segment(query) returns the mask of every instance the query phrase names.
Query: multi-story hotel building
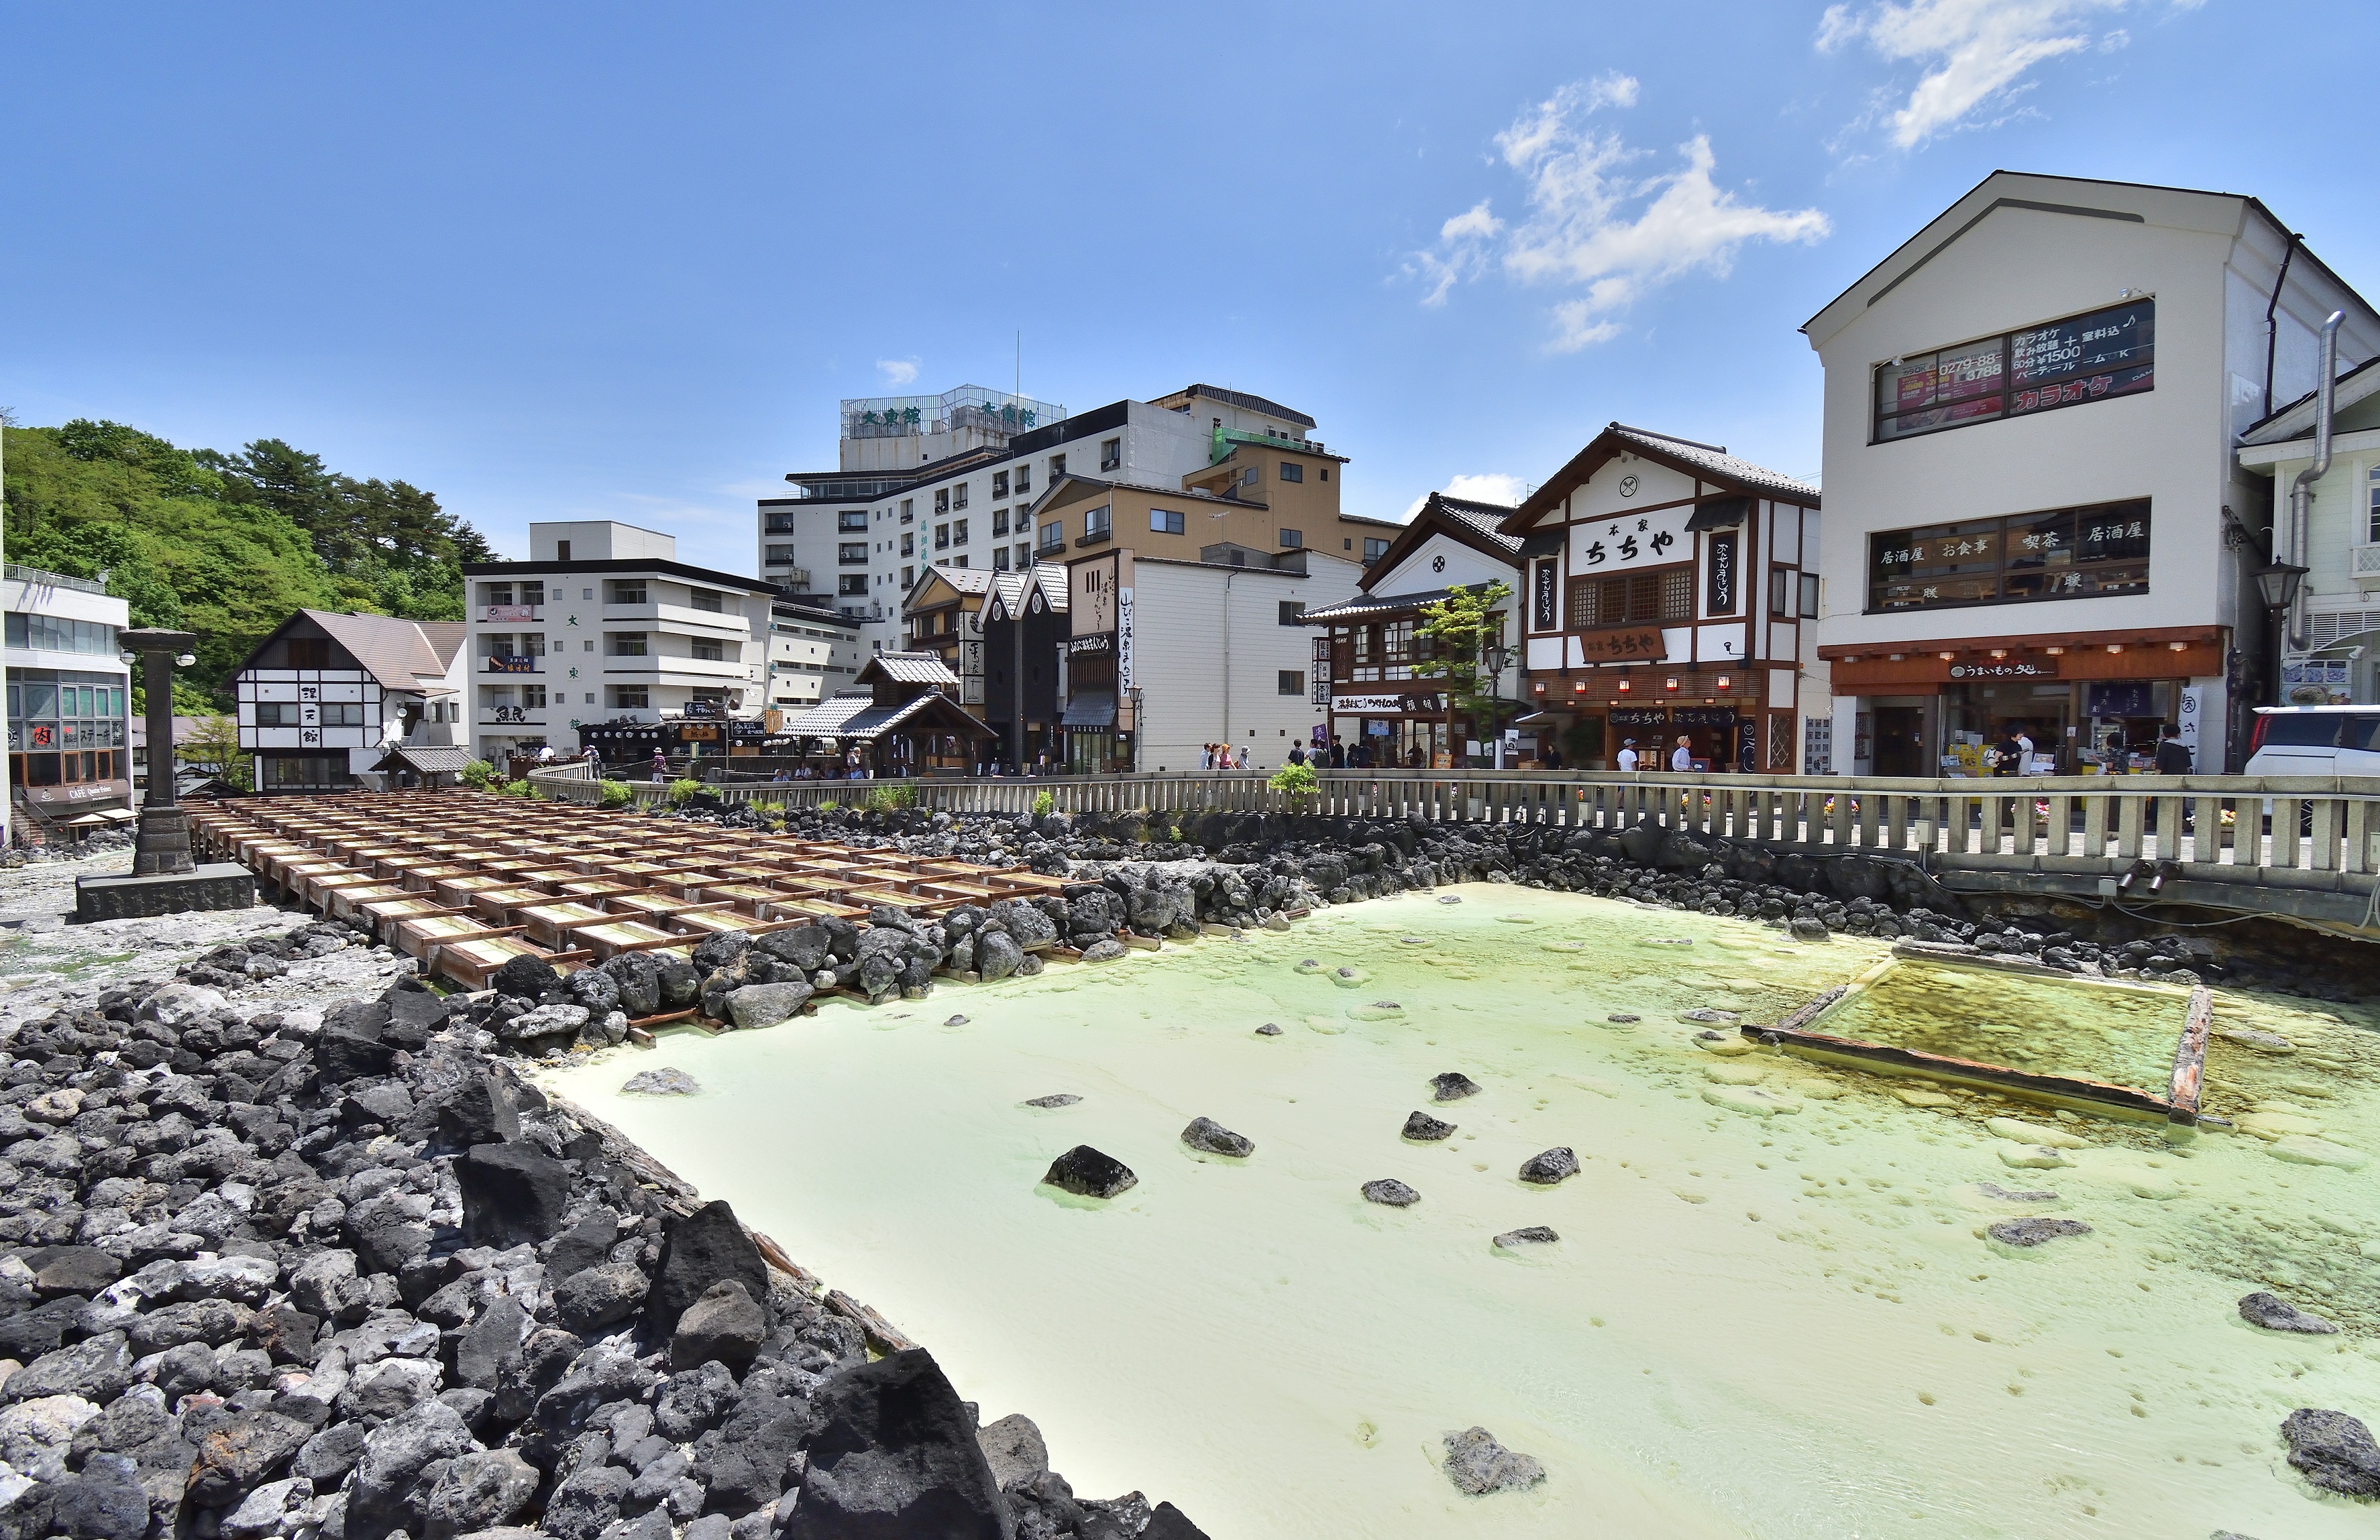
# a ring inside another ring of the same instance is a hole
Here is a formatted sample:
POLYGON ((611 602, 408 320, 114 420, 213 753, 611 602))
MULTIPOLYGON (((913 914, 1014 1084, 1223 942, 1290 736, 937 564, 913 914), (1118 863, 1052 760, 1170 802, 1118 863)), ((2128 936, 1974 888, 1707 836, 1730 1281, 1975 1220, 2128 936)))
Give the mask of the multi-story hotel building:
POLYGON ((1315 549, 1360 564, 1384 551, 1400 526, 1340 512, 1344 461, 1311 436, 1312 418, 1260 396, 1199 383, 1154 401, 1122 400, 1086 413, 969 385, 940 396, 844 401, 838 470, 788 474, 794 494, 759 502, 758 552, 763 578, 855 619, 871 649, 901 648, 905 599, 928 567, 1009 572, 1126 540, 1145 553, 1196 563, 1202 549, 1225 541, 1261 551, 1315 549))
POLYGON ((764 582, 678 563, 674 536, 607 521, 531 523, 529 560, 467 564, 470 743, 480 758, 498 763, 508 751, 543 746, 576 753, 579 726, 606 722, 653 722, 687 712, 757 717, 769 690, 770 639, 777 593, 764 582))

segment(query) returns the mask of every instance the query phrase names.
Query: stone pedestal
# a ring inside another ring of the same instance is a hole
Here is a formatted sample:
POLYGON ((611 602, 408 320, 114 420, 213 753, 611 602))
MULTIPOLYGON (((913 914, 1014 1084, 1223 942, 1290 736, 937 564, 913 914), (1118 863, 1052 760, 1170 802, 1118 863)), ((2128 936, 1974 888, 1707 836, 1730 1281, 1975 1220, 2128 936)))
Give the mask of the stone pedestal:
POLYGON ((140 812, 133 871, 134 876, 187 875, 194 870, 187 814, 179 806, 158 806, 152 802, 140 812))
POLYGON ((256 879, 246 867, 232 862, 189 867, 186 852, 183 872, 124 876, 83 876, 77 880, 76 916, 78 922, 157 916, 202 910, 237 910, 249 908, 256 902, 256 879))

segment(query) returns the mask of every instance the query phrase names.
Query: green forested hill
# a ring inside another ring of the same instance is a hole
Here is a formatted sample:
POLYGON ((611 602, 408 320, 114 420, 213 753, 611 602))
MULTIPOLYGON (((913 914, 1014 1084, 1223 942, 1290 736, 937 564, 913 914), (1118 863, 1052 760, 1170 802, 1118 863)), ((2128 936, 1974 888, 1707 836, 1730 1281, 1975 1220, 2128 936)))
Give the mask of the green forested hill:
POLYGON ((258 440, 236 455, 187 450, 122 424, 78 419, 56 428, 5 429, 5 527, 6 561, 83 577, 105 576, 110 592, 129 600, 134 624, 178 626, 200 635, 192 684, 225 709, 225 678, 263 636, 301 607, 458 621, 463 616, 460 563, 490 559, 487 544, 474 529, 441 512, 433 495, 401 481, 355 480, 277 439, 258 440))

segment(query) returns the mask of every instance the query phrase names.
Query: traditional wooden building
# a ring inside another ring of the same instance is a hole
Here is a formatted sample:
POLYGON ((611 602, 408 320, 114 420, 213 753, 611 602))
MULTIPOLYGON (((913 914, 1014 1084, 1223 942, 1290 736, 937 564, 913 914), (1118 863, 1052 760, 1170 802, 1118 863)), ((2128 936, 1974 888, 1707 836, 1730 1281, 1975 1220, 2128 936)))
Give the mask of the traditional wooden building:
POLYGON ((255 790, 262 794, 379 789, 380 761, 392 747, 460 746, 467 624, 301 610, 266 637, 233 675, 241 747, 252 757, 255 790))
POLYGON ((1443 766, 1496 758, 1495 738, 1515 713, 1524 712, 1517 669, 1521 539, 1500 528, 1514 508, 1433 493, 1381 555, 1366 568, 1354 598, 1304 612, 1304 624, 1324 630, 1314 638, 1311 698, 1325 713, 1327 737, 1351 751, 1360 745, 1369 764, 1384 767, 1443 766), (1431 638, 1419 633, 1427 609, 1458 589, 1481 590, 1500 581, 1515 597, 1503 604, 1501 640, 1480 663, 1480 672, 1512 706, 1497 722, 1479 721, 1449 700, 1445 682, 1431 673, 1439 653, 1431 638))
POLYGON ((1698 767, 1791 773, 1798 762, 1795 724, 1815 646, 1819 490, 1705 443, 1613 423, 1501 521, 1500 531, 1522 540, 1524 690, 1577 768, 1609 767, 1630 736, 1663 768, 1682 735, 1698 767))
POLYGON ((878 777, 932 772, 970 773, 984 758, 993 730, 956 703, 958 676, 930 652, 884 652, 872 657, 859 671, 856 688, 835 694, 809 710, 783 719, 780 732, 796 741, 799 753, 878 777))
POLYGON ((1067 571, 1061 565, 1036 563, 1025 568, 996 573, 980 614, 985 684, 983 715, 998 735, 997 755, 1008 765, 1023 769, 1046 752, 1053 762, 1062 757, 1057 724, 1061 715, 1060 654, 1069 636, 1067 571))

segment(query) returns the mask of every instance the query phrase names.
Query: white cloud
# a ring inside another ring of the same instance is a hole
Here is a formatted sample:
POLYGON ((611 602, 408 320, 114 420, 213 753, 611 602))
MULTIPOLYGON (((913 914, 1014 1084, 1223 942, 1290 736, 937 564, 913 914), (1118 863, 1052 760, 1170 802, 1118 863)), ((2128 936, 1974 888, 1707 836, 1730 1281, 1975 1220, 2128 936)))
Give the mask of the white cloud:
POLYGON ((1628 146, 1616 131, 1597 131, 1582 120, 1603 108, 1633 105, 1639 93, 1634 79, 1613 74, 1568 86, 1518 117, 1494 139, 1505 164, 1524 177, 1529 213, 1515 224, 1495 216, 1488 199, 1443 224, 1436 248, 1416 255, 1417 271, 1432 285, 1422 303, 1440 306, 1455 284, 1482 275, 1494 263, 1518 281, 1583 286, 1585 294, 1555 306, 1552 351, 1572 351, 1609 338, 1622 330, 1618 316, 1646 292, 1697 269, 1724 277, 1740 246, 1750 240, 1815 241, 1829 233, 1829 221, 1816 209, 1783 212, 1745 204, 1713 182, 1715 157, 1706 136, 1680 146, 1683 164, 1670 173, 1633 178, 1624 169, 1645 154, 1628 146))
MULTIPOLYGON (((1504 473, 1463 473, 1453 476, 1440 491, 1446 495, 1472 501, 1517 506, 1530 490, 1521 477, 1504 473)), ((1427 503, 1428 494, 1425 493, 1411 503, 1401 516, 1408 522, 1420 512, 1427 503)))
POLYGON ((1563 87, 1494 136, 1498 153, 1524 180, 1529 216, 1511 224, 1493 212, 1487 197, 1438 227, 1438 246, 1415 256, 1412 269, 1431 284, 1422 305, 1444 305, 1453 286, 1499 266, 1522 284, 1576 285, 1586 293, 1555 306, 1551 352, 1572 352, 1620 334, 1621 314, 1646 292, 1697 270, 1724 277, 1746 240, 1822 240, 1831 226, 1818 210, 1768 210, 1741 201, 1710 180, 1716 159, 1704 135, 1677 147, 1683 163, 1673 172, 1638 178, 1624 170, 1645 153, 1627 147, 1617 131, 1596 131, 1582 121, 1601 109, 1635 105, 1637 84, 1629 75, 1608 74, 1563 87))
POLYGON ((2031 86, 2022 79, 2028 70, 2049 60, 2092 48, 2120 49, 2129 39, 2120 29, 2095 39, 2092 13, 2122 9, 2131 0, 1888 0, 1856 15, 1848 5, 1831 5, 1824 14, 1815 42, 1819 53, 1831 53, 1860 40, 1888 62, 1919 65, 1923 73, 1905 99, 1883 115, 1892 143, 1904 150, 1919 147, 1940 133, 1974 126, 1979 114, 2002 106, 2031 86))
POLYGON ((897 387, 913 383, 919 374, 919 364, 915 358, 907 359, 879 359, 874 366, 884 374, 887 384, 897 387))

